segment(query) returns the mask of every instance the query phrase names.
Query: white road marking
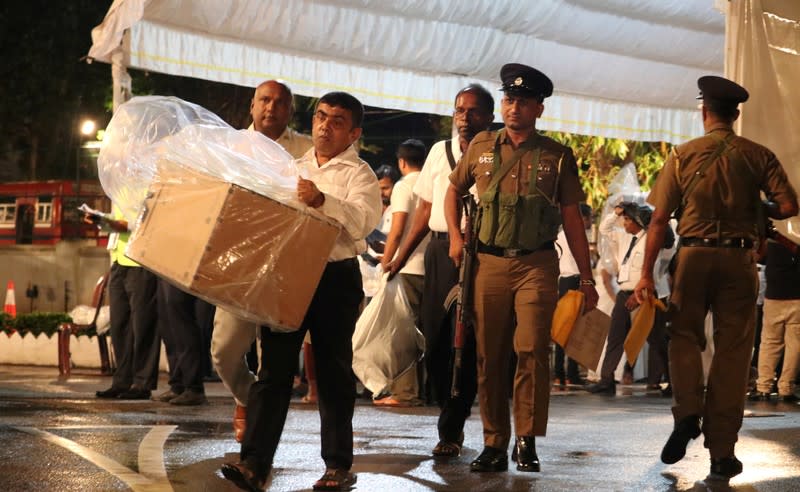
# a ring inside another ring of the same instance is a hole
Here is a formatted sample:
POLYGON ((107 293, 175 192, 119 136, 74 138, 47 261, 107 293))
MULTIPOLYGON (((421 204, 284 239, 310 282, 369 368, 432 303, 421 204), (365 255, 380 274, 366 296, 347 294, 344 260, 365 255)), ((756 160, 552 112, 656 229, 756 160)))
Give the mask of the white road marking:
POLYGON ((164 463, 164 445, 169 436, 177 427, 176 425, 162 425, 153 427, 139 444, 138 457, 139 473, 154 480, 163 481, 169 484, 164 463))
MULTIPOLYGON (((140 445, 138 457, 141 473, 137 473, 129 468, 110 458, 73 441, 33 427, 15 427, 14 429, 36 436, 66 449, 95 465, 105 470, 128 485, 135 492, 172 492, 173 488, 166 475, 163 460, 163 445, 169 435, 177 426, 156 426, 149 432, 140 445)), ((80 428, 84 426, 66 426, 62 428, 80 428)), ((111 427, 143 427, 141 426, 107 426, 111 427)))

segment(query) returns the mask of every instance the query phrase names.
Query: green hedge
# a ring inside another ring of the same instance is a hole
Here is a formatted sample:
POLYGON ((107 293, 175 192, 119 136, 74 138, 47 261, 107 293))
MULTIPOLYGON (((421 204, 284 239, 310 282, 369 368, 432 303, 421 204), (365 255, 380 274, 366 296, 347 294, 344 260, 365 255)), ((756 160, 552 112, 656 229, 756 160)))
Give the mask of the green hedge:
MULTIPOLYGON (((72 322, 72 318, 68 315, 64 313, 57 313, 35 312, 34 313, 20 314, 14 318, 5 313, 0 313, 0 331, 9 335, 17 332, 23 336, 28 333, 30 333, 36 336, 43 333, 49 338, 56 334, 60 324, 72 322)), ((92 329, 91 331, 82 331, 80 335, 94 336, 97 333, 92 329)))

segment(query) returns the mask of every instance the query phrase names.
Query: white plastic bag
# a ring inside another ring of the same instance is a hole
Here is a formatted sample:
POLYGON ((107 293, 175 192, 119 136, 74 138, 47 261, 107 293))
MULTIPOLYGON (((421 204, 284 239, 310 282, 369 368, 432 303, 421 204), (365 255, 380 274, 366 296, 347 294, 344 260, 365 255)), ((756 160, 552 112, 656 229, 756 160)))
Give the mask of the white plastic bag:
POLYGON ((375 295, 359 317, 352 340, 353 346, 353 370, 364 386, 376 395, 386 391, 392 382, 413 366, 422 356, 425 346, 424 335, 416 328, 410 305, 404 291, 400 278, 396 276, 391 281, 387 281, 388 274, 385 274, 375 295))
MULTIPOLYGON (((97 308, 85 305, 77 305, 69 314, 75 324, 80 325, 89 325, 94 319, 97 308)), ((97 334, 103 334, 109 331, 110 325, 110 310, 109 306, 101 306, 97 314, 96 327, 97 334)))

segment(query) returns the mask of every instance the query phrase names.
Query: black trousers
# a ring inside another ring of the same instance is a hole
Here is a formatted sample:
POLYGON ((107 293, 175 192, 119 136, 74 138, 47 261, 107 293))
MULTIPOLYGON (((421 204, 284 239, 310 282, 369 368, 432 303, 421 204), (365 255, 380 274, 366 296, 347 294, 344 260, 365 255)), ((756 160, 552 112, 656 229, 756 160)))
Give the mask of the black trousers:
MULTIPOLYGON (((648 385, 660 384, 664 380, 668 383, 670 382, 669 369, 668 344, 669 340, 667 333, 667 313, 656 308, 654 324, 652 329, 647 339, 649 345, 648 356, 648 368, 647 379, 648 385)), ((668 299, 663 297, 662 302, 668 306, 668 299)))
POLYGON ((286 333, 272 332, 268 326, 261 327, 261 366, 257 381, 251 387, 248 399, 247 425, 241 448, 241 460, 258 470, 267 470, 271 465, 281 437, 291 399, 293 378, 296 369, 298 354, 306 331, 310 329, 317 373, 318 401, 321 424, 321 455, 328 468, 350 469, 353 461, 353 439, 352 422, 356 391, 355 377, 352 371, 352 338, 363 295, 361 275, 357 261, 353 258, 327 264, 299 331, 286 333))
POLYGON ((110 326, 110 333, 117 366, 112 378, 112 386, 116 388, 127 389, 133 385, 152 390, 157 386, 160 345, 157 326, 156 295, 157 276, 143 268, 123 266, 115 262, 111 267, 109 280, 110 326))
POLYGON ((608 335, 606 351, 601 368, 601 381, 605 383, 610 383, 614 382, 614 372, 619 363, 624 351, 624 342, 632 325, 631 320, 630 312, 625 305, 628 299, 633 293, 632 291, 618 291, 611 315, 611 322, 608 335))
MULTIPOLYGON (((565 357, 565 353, 562 347, 555 343, 554 366, 554 378, 559 380, 563 384, 565 381, 565 374, 564 363, 566 358, 567 362, 566 379, 576 382, 580 380, 580 375, 577 362, 571 358, 565 357)), ((559 298, 564 296, 568 290, 578 290, 580 286, 580 275, 572 275, 574 276, 560 277, 558 281, 559 291, 559 298)))
POLYGON ((449 256, 449 241, 432 238, 425 252, 424 261, 425 268, 424 287, 422 302, 422 329, 426 342, 425 361, 428 379, 434 398, 441 410, 437 426, 440 439, 452 442, 459 441, 477 394, 477 371, 475 337, 472 327, 467 327, 464 348, 462 352, 462 368, 460 378, 460 395, 456 398, 451 397, 452 370, 453 364, 453 340, 455 328, 455 313, 445 311, 444 302, 449 292, 458 282, 458 271, 449 256))
POLYGON ((165 345, 169 366, 169 385, 174 392, 180 393, 187 389, 204 393, 203 376, 203 358, 207 356, 204 351, 202 334, 209 324, 213 324, 215 306, 179 289, 163 279, 159 279, 158 286, 159 312, 159 326, 165 345))

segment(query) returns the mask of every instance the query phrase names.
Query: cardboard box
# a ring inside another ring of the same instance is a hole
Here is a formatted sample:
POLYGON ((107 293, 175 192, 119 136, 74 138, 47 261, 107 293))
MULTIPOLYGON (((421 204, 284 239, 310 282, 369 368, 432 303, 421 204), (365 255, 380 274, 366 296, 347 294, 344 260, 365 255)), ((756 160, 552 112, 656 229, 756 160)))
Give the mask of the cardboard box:
POLYGON ((290 206, 233 184, 198 175, 182 175, 177 179, 165 179, 152 185, 126 251, 127 256, 186 291, 224 308, 241 317, 286 331, 299 329, 340 230, 338 223, 308 209, 290 206))

